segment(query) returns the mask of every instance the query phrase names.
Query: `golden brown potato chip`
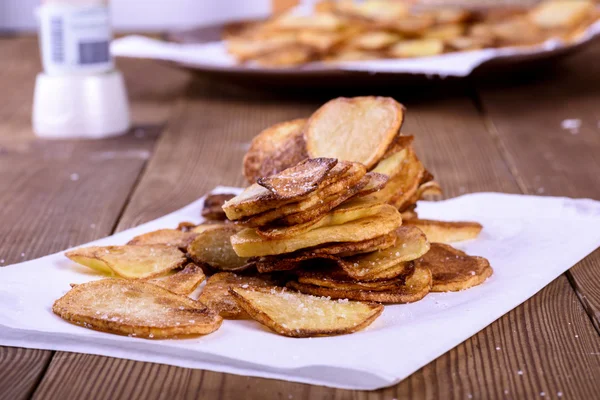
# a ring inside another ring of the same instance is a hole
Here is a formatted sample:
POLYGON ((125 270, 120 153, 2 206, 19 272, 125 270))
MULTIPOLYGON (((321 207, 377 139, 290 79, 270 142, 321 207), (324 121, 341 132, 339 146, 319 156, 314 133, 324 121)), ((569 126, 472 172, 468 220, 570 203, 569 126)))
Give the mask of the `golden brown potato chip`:
POLYGON ((379 27, 389 29, 399 33, 406 37, 410 37, 412 38, 419 37, 426 33, 435 23, 435 19, 433 16, 425 14, 415 14, 405 18, 378 25, 379 27))
POLYGON ((491 26, 492 31, 500 45, 520 45, 531 44, 541 42, 544 40, 544 36, 541 30, 526 17, 514 18, 510 20, 499 22, 491 26))
POLYGON ((383 0, 368 0, 361 2, 357 2, 349 0, 344 0, 336 2, 335 11, 341 15, 368 20, 373 21, 393 21, 397 19, 405 17, 409 15, 409 6, 401 2, 395 2, 383 0))
POLYGON ((313 260, 311 261, 332 260, 338 264, 346 262, 340 257, 348 257, 359 254, 385 249, 394 245, 398 236, 393 232, 389 234, 380 236, 375 238, 358 242, 346 242, 330 244, 308 249, 285 254, 278 256, 268 256, 259 258, 256 262, 257 270, 261 273, 267 273, 277 271, 285 271, 294 269, 299 267, 306 261, 313 260))
POLYGON ((292 337, 304 337, 327 336, 352 333, 362 329, 371 324, 383 311, 383 305, 350 301, 334 301, 327 298, 313 296, 289 291, 285 289, 251 289, 235 288, 230 291, 238 303, 253 319, 281 335, 292 337))
POLYGON ((303 196, 315 191, 328 173, 337 163, 337 159, 327 158, 313 158, 302 161, 298 164, 272 176, 259 178, 257 181, 258 184, 270 190, 277 198, 286 200, 303 196))
POLYGON ((266 239, 276 239, 293 236, 324 226, 337 225, 359 219, 379 214, 386 205, 377 202, 367 201, 360 198, 354 198, 345 202, 324 215, 306 223, 288 226, 266 226, 257 228, 256 231, 258 235, 266 239))
POLYGON ((314 58, 314 51, 309 47, 301 45, 294 45, 296 46, 283 47, 272 51, 257 57, 253 61, 257 63, 258 65, 266 67, 290 67, 309 62, 314 58))
POLYGON ((367 282, 334 279, 329 277, 319 278, 311 276, 298 276, 298 283, 340 290, 356 290, 379 291, 393 290, 399 286, 404 284, 404 279, 394 278, 396 279, 367 282))
POLYGON ((382 50, 397 42, 401 39, 401 36, 395 33, 384 31, 372 31, 370 32, 366 32, 359 34, 351 39, 348 44, 349 48, 354 48, 371 51, 376 50, 382 50))
POLYGON ((415 302, 422 299, 430 292, 432 284, 432 275, 429 269, 422 267, 416 267, 411 275, 406 278, 406 282, 390 290, 357 290, 339 289, 324 287, 301 283, 293 281, 287 283, 287 286, 302 293, 311 294, 318 296, 327 296, 333 299, 346 299, 362 301, 371 301, 381 303, 392 303, 399 304, 415 302))
POLYGON ((382 58, 380 54, 376 52, 360 50, 343 49, 335 53, 328 55, 325 59, 326 62, 330 62, 335 63, 335 62, 354 61, 359 61, 372 60, 382 58))
MULTIPOLYGON (((238 221, 242 225, 250 227, 258 227, 273 223, 281 225, 288 225, 297 224, 310 221, 326 213, 353 195, 365 185, 367 181, 361 181, 366 174, 366 170, 364 166, 358 163, 352 163, 350 169, 339 177, 336 181, 328 184, 332 180, 329 176, 324 179, 323 187, 296 202, 289 203, 274 207, 264 212, 244 218, 238 221)), ((346 168, 342 164, 341 169, 346 168)), ((336 169, 337 165, 332 170, 336 169)))
POLYGON ((419 229, 409 226, 402 226, 396 230, 397 239, 394 246, 381 250, 370 253, 363 254, 347 258, 340 265, 346 274, 355 279, 362 280, 383 279, 385 278, 379 274, 385 272, 385 276, 389 277, 390 268, 398 268, 398 264, 419 258, 429 250, 429 244, 426 237, 419 229))
POLYGON ((452 39, 462 36, 465 32, 465 26, 461 24, 445 24, 432 27, 423 35, 423 38, 428 39, 438 39, 447 42, 452 39))
POLYGON ((360 162, 370 169, 379 161, 399 131, 404 117, 404 107, 393 99, 388 97, 356 97, 352 98, 337 98, 328 102, 316 111, 311 117, 304 128, 307 151, 311 157, 330 157, 348 161, 360 162))
POLYGON ((312 50, 312 51, 324 54, 328 52, 337 45, 346 39, 349 35, 349 33, 342 31, 326 32, 328 31, 300 31, 298 34, 298 42, 312 50))
POLYGON ((193 241, 196 236, 196 233, 190 232, 185 232, 175 229, 160 229, 160 230, 149 232, 135 237, 126 244, 131 245, 144 245, 163 244, 177 247, 185 250, 189 244, 193 241))
POLYGON ((96 246, 80 248, 68 252, 64 255, 77 263, 106 274, 115 275, 128 279, 143 279, 161 275, 182 265, 186 260, 183 253, 175 247, 163 244, 148 245, 103 246, 105 247, 96 246))
POLYGON ((274 29, 296 31, 308 30, 321 31, 336 31, 340 29, 345 25, 343 20, 334 14, 324 13, 315 14, 310 16, 303 16, 287 13, 280 16, 274 20, 272 26, 274 29))
POLYGON ((366 173, 366 169, 358 163, 338 162, 324 179, 321 184, 319 190, 297 198, 285 199, 280 199, 267 189, 257 184, 253 184, 247 188, 239 195, 224 204, 223 208, 230 220, 238 220, 246 218, 257 217, 261 214, 271 211, 271 214, 259 216, 266 221, 257 224, 257 226, 263 225, 272 220, 274 217, 298 212, 314 206, 324 198, 341 191, 343 188, 355 185, 366 173))
POLYGON ((209 277, 205 286, 198 300, 216 312, 222 317, 228 319, 248 319, 250 318, 243 309, 240 308, 229 291, 231 288, 242 287, 240 288, 275 287, 275 281, 265 274, 258 276, 250 276, 238 275, 228 272, 220 272, 209 277))
POLYGON ((444 43, 442 40, 429 38, 430 39, 415 39, 402 41, 394 45, 388 50, 388 54, 392 57, 403 58, 426 57, 442 54, 444 50, 444 43))
POLYGON ((305 147, 304 137, 302 129, 307 120, 305 119, 295 119, 295 120, 278 123, 264 130, 252 140, 250 148, 244 157, 243 164, 243 173, 250 184, 255 183, 258 178, 270 176, 295 165, 308 157, 305 147))
POLYGON ((389 179, 387 175, 375 172, 370 172, 365 175, 369 179, 367 184, 363 188, 358 191, 354 197, 357 198, 363 197, 378 191, 382 189, 386 184, 389 179))
POLYGON ((402 150, 391 155, 390 156, 379 161, 375 167, 372 171, 373 172, 386 175, 386 176, 391 177, 398 175, 410 160, 408 159, 411 152, 410 148, 406 148, 402 150))
POLYGON ((492 47, 495 40, 491 37, 487 38, 483 37, 474 37, 460 36, 447 40, 447 44, 451 47, 449 48, 459 51, 476 50, 481 49, 487 47, 492 47))
POLYGON ((413 219, 405 221, 405 225, 417 227, 426 235, 429 242, 450 243, 473 239, 477 238, 483 228, 482 225, 476 222, 466 222, 462 221, 458 222, 452 222, 421 219, 413 219))
POLYGON ((204 222, 191 228, 189 228, 189 232, 198 234, 204 232, 208 230, 217 229, 221 229, 222 226, 227 226, 232 225, 231 223, 227 223, 227 221, 222 221, 208 220, 204 222))
POLYGON ((456 24, 464 22, 471 17, 471 13, 469 10, 458 8, 443 8, 437 7, 427 11, 434 17, 437 24, 456 24))
POLYGON ((206 264, 217 270, 228 271, 238 271, 246 269, 252 265, 247 258, 238 256, 232 247, 230 239, 233 235, 240 231, 240 227, 230 224, 210 229, 198 234, 195 240, 188 246, 187 251, 188 257, 198 264, 206 264))
POLYGON ((416 193, 416 200, 426 200, 430 201, 437 200, 441 199, 443 192, 440 186, 437 182, 433 181, 429 181, 419 186, 416 193))
POLYGON ((257 39, 253 38, 237 37, 231 38, 225 42, 228 51, 237 58, 238 61, 244 62, 287 47, 293 46, 297 43, 297 39, 295 33, 282 33, 278 35, 270 37, 257 39))
POLYGON ((236 253, 241 257, 265 256, 292 252, 300 249, 318 246, 326 243, 345 242, 357 242, 373 238, 391 232, 401 224, 401 216, 395 208, 385 208, 379 215, 361 219, 338 225, 327 226, 312 230, 290 238, 271 240, 266 240, 260 237, 254 229, 248 228, 232 236, 231 242, 236 253))
POLYGON ((188 295, 192 293, 205 278, 205 275, 202 268, 190 262, 185 268, 174 272, 163 277, 155 278, 148 281, 151 283, 164 288, 176 294, 183 295, 188 295))
POLYGON ((586 19, 594 10, 595 6, 594 1, 584 0, 554 0, 540 3, 537 7, 530 12, 529 16, 533 23, 544 29, 567 28, 574 27, 586 19))
POLYGON ((54 303, 53 312, 68 321, 87 328, 117 334, 158 339, 172 338, 182 336, 208 334, 218 329, 222 322, 222 318, 200 302, 173 293, 156 285, 141 280, 104 279, 77 285, 54 303))
POLYGON ((209 194, 205 199, 202 210, 201 215, 208 220, 223 221, 227 219, 226 215, 222 208, 225 202, 231 199, 236 196, 233 194, 209 194))
POLYGON ((181 231, 184 232, 188 232, 195 227, 196 227, 196 224, 188 221, 184 221, 179 223, 176 229, 181 231))
POLYGON ((406 135, 399 133, 393 140, 386 150, 385 154, 383 156, 382 160, 387 158, 394 154, 399 152, 411 146, 415 136, 410 135, 406 135))
MULTIPOLYGON (((401 211, 402 220, 405 221, 411 219, 418 218, 418 214, 413 207, 408 209, 404 211, 401 211)), ((416 208, 416 205, 412 205, 415 206, 416 208)))
POLYGON ((463 252, 448 245, 437 243, 432 243, 429 251, 415 263, 418 267, 430 269, 433 277, 433 284, 432 291, 437 292, 457 291, 464 290, 482 283, 492 275, 493 271, 488 260, 482 257, 470 256, 463 252))

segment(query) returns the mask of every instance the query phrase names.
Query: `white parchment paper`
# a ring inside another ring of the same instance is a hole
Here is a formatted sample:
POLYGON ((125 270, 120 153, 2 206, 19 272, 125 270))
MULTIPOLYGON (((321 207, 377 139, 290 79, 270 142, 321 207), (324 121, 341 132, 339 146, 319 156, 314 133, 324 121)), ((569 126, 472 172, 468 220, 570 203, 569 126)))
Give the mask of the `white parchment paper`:
MULTIPOLYGON (((79 352, 246 375, 280 379, 350 389, 376 389, 394 384, 465 340, 533 295, 600 245, 600 202, 591 200, 484 193, 476 193, 436 203, 420 202, 418 208, 420 217, 447 220, 476 220, 485 226, 480 238, 455 246, 472 254, 489 258, 495 274, 480 286, 458 293, 434 293, 414 304, 386 306, 383 315, 365 330, 351 335, 305 339, 286 338, 272 333, 254 321, 224 321, 221 329, 207 336, 180 340, 148 340, 96 332, 65 322, 51 312, 52 303, 69 290, 69 283, 80 283, 101 278, 90 270, 75 264, 59 253, 35 260, 0 268, 0 345, 79 352)), ((97 245, 123 244, 137 234, 160 228, 175 227, 182 221, 200 222, 201 199, 175 212, 137 227, 91 243, 97 245)), ((218 192, 231 192, 235 188, 218 188, 218 192)))
MULTIPOLYGON (((403 73, 448 76, 467 76, 477 67, 487 61, 499 58, 518 57, 543 54, 556 51, 565 47, 572 46, 591 40, 600 33, 600 20, 589 27, 581 37, 573 43, 567 44, 560 40, 552 39, 534 47, 517 47, 479 50, 444 54, 436 56, 407 59, 396 59, 340 62, 336 63, 313 63, 300 67, 295 71, 329 71, 333 70, 364 71, 374 73, 403 73)), ((205 69, 217 68, 222 69, 262 69, 266 71, 274 71, 256 66, 246 66, 240 67, 232 56, 227 53, 224 43, 220 41, 198 44, 181 44, 162 41, 141 36, 133 35, 114 40, 111 46, 111 51, 114 56, 153 59, 169 61, 184 64, 192 68, 205 69)))

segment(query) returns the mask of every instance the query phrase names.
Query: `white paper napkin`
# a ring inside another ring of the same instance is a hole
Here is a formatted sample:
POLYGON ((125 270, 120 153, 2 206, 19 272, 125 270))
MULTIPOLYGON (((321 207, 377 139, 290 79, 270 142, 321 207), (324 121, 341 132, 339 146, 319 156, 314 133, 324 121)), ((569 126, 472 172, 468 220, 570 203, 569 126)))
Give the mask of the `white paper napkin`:
MULTIPOLYGON (((394 384, 468 338, 533 295, 600 245, 600 202, 591 200, 484 193, 478 193, 440 202, 419 202, 418 210, 420 217, 447 220, 472 220, 481 222, 485 227, 479 238, 456 246, 473 255, 489 258, 495 274, 480 286, 458 293, 433 293, 413 304, 386 306, 383 315, 365 330, 351 335, 306 339, 287 338, 272 333, 254 321, 225 321, 219 330, 207 336, 180 340, 148 340, 96 332, 65 322, 51 312, 52 303, 70 289, 69 284, 86 282, 100 277, 84 267, 77 266, 60 253, 0 269, 0 345, 79 352, 253 376, 272 378, 350 389, 376 389, 394 384)), ((135 235, 159 228, 174 227, 181 221, 200 222, 201 199, 175 212, 137 227, 91 243, 96 245, 123 244, 135 235)), ((219 187, 218 192, 229 192, 240 189, 219 187)))
MULTIPOLYGON (((567 46, 571 46, 590 40, 600 33, 600 20, 589 27, 583 35, 574 43, 566 45, 563 41, 553 39, 547 41, 539 46, 528 48, 522 48, 514 47, 510 48, 488 49, 444 54, 436 56, 407 59, 371 60, 365 61, 349 61, 334 63, 313 63, 300 67, 301 70, 311 71, 316 70, 340 70, 376 72, 422 74, 446 76, 467 76, 477 67, 487 61, 498 58, 527 56, 551 52, 567 46)), ((166 42, 141 36, 133 35, 114 40, 111 45, 111 52, 115 56, 154 59, 171 61, 199 68, 240 68, 233 57, 228 53, 222 41, 199 44, 181 44, 166 42)), ((243 66, 249 69, 265 69, 257 66, 243 66)))

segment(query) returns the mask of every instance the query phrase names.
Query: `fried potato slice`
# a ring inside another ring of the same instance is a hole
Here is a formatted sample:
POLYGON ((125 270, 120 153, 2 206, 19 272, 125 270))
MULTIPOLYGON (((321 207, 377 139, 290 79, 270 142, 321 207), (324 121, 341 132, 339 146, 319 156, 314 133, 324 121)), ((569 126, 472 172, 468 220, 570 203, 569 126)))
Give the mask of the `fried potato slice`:
POLYGON ((236 37, 228 39, 225 44, 229 53, 236 57, 238 61, 243 62, 256 58, 275 51, 281 49, 297 44, 297 39, 295 33, 282 33, 269 37, 258 38, 250 37, 236 37))
POLYGON ((236 253, 241 257, 263 256, 287 253, 306 248, 318 246, 326 243, 347 242, 357 242, 373 238, 391 232, 401 224, 401 217, 397 210, 392 207, 386 207, 378 215, 357 220, 338 225, 326 226, 289 238, 270 240, 266 240, 260 237, 254 229, 245 229, 231 237, 231 242, 236 253))
POLYGON ((310 294, 318 296, 327 296, 333 299, 346 299, 362 301, 371 301, 381 303, 390 303, 401 304, 414 302, 420 300, 424 297, 431 291, 432 283, 432 275, 428 268, 417 266, 412 274, 406 279, 405 283, 388 290, 360 290, 338 289, 328 287, 324 287, 293 281, 288 282, 287 286, 302 293, 310 294))
POLYGON ((310 337, 338 335, 352 333, 362 329, 371 324, 383 311, 383 305, 350 301, 333 301, 327 298, 313 296, 289 291, 285 289, 251 289, 235 288, 230 291, 238 303, 253 319, 281 335, 292 337, 310 337))
POLYGON ((355 255, 389 248, 395 244, 397 236, 394 232, 374 238, 358 242, 346 242, 330 244, 326 245, 276 256, 268 256, 259 258, 256 262, 257 270, 261 273, 267 273, 277 271, 285 271, 294 269, 300 267, 305 261, 312 261, 333 260, 336 264, 344 263, 343 257, 349 257, 355 255))
POLYGON ((314 276, 299 276, 297 282, 303 284, 307 284, 315 286, 341 290, 356 290, 379 291, 384 291, 396 289, 399 286, 404 284, 404 279, 399 279, 397 278, 389 280, 383 280, 370 282, 366 282, 336 279, 328 277, 323 277, 319 278, 314 276))
POLYGON ((515 18, 493 24, 491 27, 492 32, 501 46, 512 45, 522 45, 538 43, 544 41, 545 37, 540 28, 538 27, 526 17, 519 18, 515 18))
POLYGON ((262 177, 257 180, 258 184, 270 190, 277 198, 286 200, 303 196, 315 191, 331 169, 337 164, 337 159, 329 158, 313 158, 302 161, 302 162, 279 173, 268 177, 262 177))
POLYGON ((185 250, 189 244, 194 240, 197 234, 193 232, 185 232, 175 229, 161 229, 140 235, 139 235, 130 240, 127 244, 130 245, 147 245, 162 244, 177 247, 185 250))
MULTIPOLYGON (((366 181, 361 181, 366 174, 366 170, 364 166, 358 163, 351 163, 350 168, 338 179, 327 176, 323 183, 323 187, 312 193, 308 196, 296 202, 274 207, 264 212, 239 220, 239 224, 250 227, 259 227, 275 222, 281 225, 292 225, 307 222, 316 218, 328 212, 339 204, 355 194, 366 185, 366 181)), ((346 165, 342 165, 339 169, 343 170, 346 165)), ((332 170, 336 169, 337 165, 332 170)))
POLYGON ((554 0, 541 3, 529 13, 529 17, 534 24, 544 29, 567 28, 575 27, 586 19, 586 17, 593 13, 595 6, 594 1, 582 0, 554 0))
POLYGON ((348 46, 351 48, 356 48, 362 50, 373 51, 382 50, 397 42, 401 39, 401 36, 395 33, 384 31, 372 31, 359 34, 355 36, 349 41, 348 46))
MULTIPOLYGON (((418 218, 418 214, 413 207, 408 209, 404 211, 401 211, 401 214, 403 221, 407 221, 406 220, 418 218)), ((417 206, 415 205, 414 205, 415 207, 417 206)))
POLYGON ((454 222, 420 219, 412 219, 405 221, 405 225, 417 227, 426 235, 429 242, 450 243, 473 239, 477 238, 483 228, 482 225, 476 222, 464 222, 466 221, 454 222))
POLYGON ((274 29, 281 30, 300 31, 304 30, 325 31, 336 31, 344 27, 345 22, 336 15, 329 13, 320 13, 309 16, 303 16, 287 13, 274 20, 271 26, 274 29))
POLYGON ((304 129, 307 151, 311 157, 330 157, 348 161, 360 162, 370 169, 379 161, 399 131, 404 118, 404 107, 393 99, 388 97, 364 97, 344 98, 340 97, 328 102, 320 108, 311 116, 304 129))
POLYGON ((302 129, 307 121, 306 119, 295 119, 295 120, 278 123, 260 132, 252 141, 250 147, 243 160, 243 173, 248 182, 252 184, 256 182, 258 178, 269 176, 280 172, 297 164, 308 157, 305 147, 304 137, 302 129))
POLYGON ((209 230, 216 229, 222 229, 219 227, 226 226, 231 225, 231 224, 224 221, 223 221, 208 220, 204 222, 189 229, 189 232, 196 233, 196 234, 204 232, 209 230))
POLYGON ((152 279, 149 282, 168 290, 176 294, 183 295, 190 295, 205 279, 205 275, 202 268, 192 263, 190 263, 182 269, 166 276, 152 279))
POLYGON ((136 245, 114 246, 96 246, 80 248, 66 252, 65 256, 77 263, 106 274, 115 275, 128 279, 143 279, 161 275, 182 265, 186 260, 183 253, 175 247, 163 244, 156 244, 152 245, 136 245))
POLYGON ((405 17, 409 15, 409 6, 401 2, 394 2, 383 0, 368 0, 361 2, 357 2, 349 0, 343 0, 336 3, 335 11, 342 15, 372 21, 393 21, 397 19, 405 17))
POLYGON ((354 197, 358 198, 363 197, 378 191, 385 187, 389 178, 387 175, 375 172, 370 172, 365 175, 369 179, 367 184, 363 188, 358 191, 354 197))
POLYGON ((355 185, 366 173, 366 169, 361 165, 357 163, 350 163, 341 161, 336 164, 321 183, 321 188, 315 193, 310 193, 306 196, 301 196, 297 198, 287 199, 280 199, 273 193, 267 189, 257 184, 253 184, 247 188, 239 195, 224 204, 223 209, 230 220, 238 220, 252 217, 276 208, 280 210, 279 214, 287 213, 289 214, 309 208, 315 205, 325 197, 340 191, 346 186, 355 185))
POLYGON ((459 8, 443 8, 437 7, 434 9, 428 10, 433 16, 435 18, 436 24, 456 24, 464 22, 468 20, 472 16, 470 11, 465 9, 459 8))
POLYGON ((429 181, 420 185, 417 190, 416 195, 416 200, 429 200, 429 201, 442 199, 443 192, 440 186, 437 182, 433 181, 429 181))
POLYGON ((312 61, 314 57, 314 51, 307 46, 297 44, 287 47, 283 47, 257 57, 253 61, 257 63, 258 65, 266 67, 290 67, 306 63, 312 61))
POLYGON ((247 258, 238 256, 232 247, 230 238, 243 228, 230 224, 210 229, 198 234, 195 240, 188 246, 187 251, 188 257, 198 264, 206 264, 217 270, 228 271, 240 271, 248 268, 252 265, 247 258))
POLYGON ((268 275, 252 276, 239 275, 228 272, 220 272, 209 277, 205 286, 198 300, 216 312, 222 317, 228 319, 249 319, 250 317, 244 310, 240 308, 228 290, 239 287, 242 288, 273 287, 277 284, 268 275))
POLYGON ((370 201, 366 201, 360 198, 353 198, 335 208, 323 216, 306 223, 288 226, 264 226, 256 229, 256 233, 263 238, 268 239, 277 239, 294 236, 312 230, 325 226, 337 225, 363 218, 379 214, 386 205, 376 202, 370 201))
POLYGON ((391 177, 398 175, 401 171, 406 165, 409 161, 409 157, 411 150, 407 148, 393 154, 388 157, 381 160, 375 167, 372 171, 373 172, 385 175, 391 177))
POLYGON ((68 321, 92 329, 117 334, 158 339, 172 338, 182 336, 207 334, 219 329, 223 318, 200 302, 173 293, 156 285, 140 280, 103 279, 77 285, 55 302, 52 309, 55 314, 68 321))
POLYGON ((386 159, 392 155, 401 151, 411 146, 414 139, 414 135, 405 135, 400 133, 396 135, 391 144, 387 148, 382 160, 386 159))
POLYGON ((432 243, 429 251, 422 257, 416 261, 417 267, 426 268, 431 271, 433 278, 433 282, 432 291, 437 292, 457 291, 464 290, 482 283, 492 275, 493 271, 488 260, 482 257, 470 256, 463 252, 448 245, 439 243, 432 243))
POLYGON ((423 36, 423 38, 428 39, 438 39, 446 42, 450 40, 461 36, 465 33, 466 27, 461 24, 456 24, 446 24, 435 26, 429 29, 423 36))
MULTIPOLYGON (((429 250, 429 243, 426 237, 419 229, 409 226, 402 226, 396 230, 397 238, 394 246, 381 250, 346 258, 340 266, 348 276, 360 280, 385 279, 392 272, 396 272, 396 268, 401 267, 399 264, 419 258, 429 250)), ((403 267, 398 271, 403 272, 403 267)))
POLYGON ((222 208, 225 202, 235 197, 235 194, 210 194, 206 196, 201 214, 205 219, 212 220, 223 221, 227 219, 226 215, 222 208))
POLYGON ((427 57, 442 54, 444 50, 444 43, 442 40, 435 38, 427 38, 423 39, 415 39, 402 41, 392 46, 388 51, 388 53, 391 57, 402 58, 427 57))

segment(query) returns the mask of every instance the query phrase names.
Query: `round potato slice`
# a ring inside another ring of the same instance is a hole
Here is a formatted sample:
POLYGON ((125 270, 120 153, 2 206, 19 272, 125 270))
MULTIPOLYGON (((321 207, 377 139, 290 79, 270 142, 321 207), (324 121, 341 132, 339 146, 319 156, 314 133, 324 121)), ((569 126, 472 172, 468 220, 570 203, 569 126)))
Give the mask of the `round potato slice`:
POLYGON ((269 176, 280 172, 300 162, 308 157, 305 148, 305 144, 302 129, 306 123, 306 119, 297 119, 276 124, 264 130, 252 140, 250 148, 244 157, 243 164, 243 173, 249 183, 255 183, 259 178, 269 176))
POLYGON ((460 221, 452 221, 454 222, 422 219, 417 218, 405 221, 405 225, 415 226, 421 230, 427 237, 430 242, 449 243, 473 239, 477 238, 483 228, 482 225, 476 222, 460 221))
POLYGON ((292 337, 308 337, 336 335, 353 333, 364 328, 372 323, 383 311, 383 305, 350 301, 335 301, 322 297, 317 297, 289 291, 285 289, 251 289, 235 288, 230 291, 240 306, 255 320, 281 335, 292 337))
POLYGON ((304 128, 305 139, 308 153, 310 157, 330 157, 348 161, 360 162, 370 169, 381 159, 399 131, 404 117, 404 107, 393 99, 388 97, 366 97, 344 98, 339 97, 328 102, 316 111, 311 117, 304 128))
POLYGON ((182 336, 207 334, 219 329, 223 318, 202 303, 177 294, 153 284, 139 280, 131 281, 120 279, 104 279, 77 285, 54 303, 52 310, 55 314, 68 321, 87 328, 117 334, 159 339, 182 336))
POLYGON ((197 263, 207 264, 214 269, 226 271, 238 271, 248 268, 250 265, 247 258, 239 257, 232 248, 230 238, 242 228, 234 225, 228 224, 226 225, 219 225, 212 229, 206 230, 198 234, 195 240, 188 246, 187 251, 189 257, 197 263))
POLYGON ((417 266, 411 276, 407 278, 404 284, 400 285, 393 289, 377 291, 373 290, 360 290, 338 289, 307 284, 294 281, 288 282, 287 286, 302 293, 310 294, 318 296, 327 296, 333 299, 347 299, 361 301, 370 301, 382 303, 392 303, 399 304, 415 302, 422 299, 430 292, 432 284, 432 273, 426 268, 417 266))
POLYGON ((463 252, 448 245, 439 243, 432 243, 429 251, 415 263, 419 266, 431 270, 433 278, 433 284, 432 291, 437 292, 457 291, 464 290, 483 283, 493 272, 488 260, 482 257, 470 256, 463 252))

